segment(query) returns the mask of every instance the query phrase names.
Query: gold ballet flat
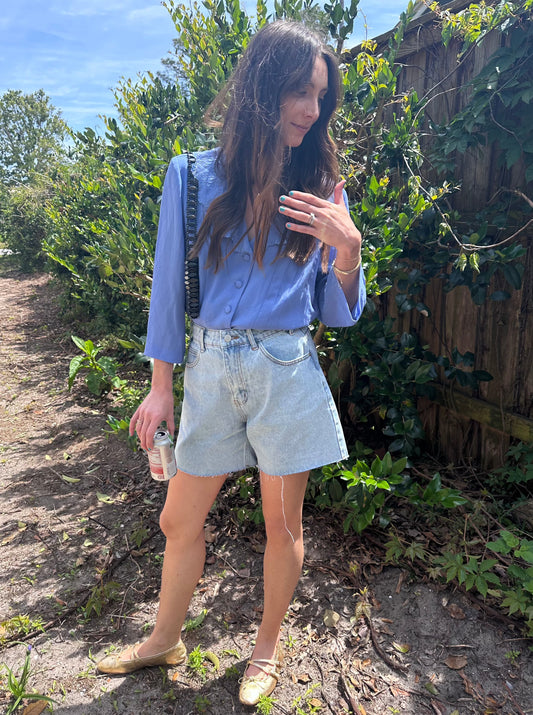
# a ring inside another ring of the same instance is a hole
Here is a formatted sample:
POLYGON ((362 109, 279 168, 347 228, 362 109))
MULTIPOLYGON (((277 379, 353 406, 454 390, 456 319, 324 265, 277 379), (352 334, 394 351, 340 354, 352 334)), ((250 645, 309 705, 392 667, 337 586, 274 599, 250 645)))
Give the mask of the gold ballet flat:
POLYGON ((242 678, 239 692, 239 699, 242 704, 247 705, 254 706, 258 703, 261 696, 267 696, 271 694, 276 686, 281 674, 281 667, 283 659, 283 654, 279 643, 276 650, 274 659, 253 659, 247 662, 246 670, 251 664, 262 671, 262 673, 254 676, 245 676, 242 678))
POLYGON ((162 665, 177 665, 183 663, 187 657, 186 647, 181 640, 177 644, 162 652, 149 656, 143 657, 138 655, 137 651, 141 644, 140 642, 136 643, 131 650, 131 656, 125 660, 121 658, 127 649, 115 654, 111 654, 105 657, 96 664, 96 668, 102 673, 117 674, 127 674, 146 667, 162 665))

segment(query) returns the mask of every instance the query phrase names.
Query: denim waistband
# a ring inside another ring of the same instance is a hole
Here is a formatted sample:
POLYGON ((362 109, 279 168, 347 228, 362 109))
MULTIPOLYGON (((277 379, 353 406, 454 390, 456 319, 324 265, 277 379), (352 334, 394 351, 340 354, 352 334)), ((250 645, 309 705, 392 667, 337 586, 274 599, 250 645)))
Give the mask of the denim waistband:
POLYGON ((257 349, 257 343, 262 341, 274 334, 281 333, 293 334, 298 332, 307 331, 308 327, 285 330, 268 329, 264 330, 252 329, 237 329, 233 328, 221 329, 208 329, 193 322, 192 329, 192 338, 198 342, 202 351, 205 350, 206 346, 222 348, 222 349, 241 345, 248 343, 253 350, 257 349))

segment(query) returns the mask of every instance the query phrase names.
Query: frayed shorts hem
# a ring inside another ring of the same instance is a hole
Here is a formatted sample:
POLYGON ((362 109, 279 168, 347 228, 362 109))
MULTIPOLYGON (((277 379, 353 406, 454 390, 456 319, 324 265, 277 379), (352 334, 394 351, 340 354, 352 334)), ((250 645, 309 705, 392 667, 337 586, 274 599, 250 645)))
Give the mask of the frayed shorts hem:
POLYGON ((309 467, 309 463, 293 467, 288 470, 286 468, 278 470, 269 469, 267 470, 256 464, 250 464, 246 466, 217 471, 216 473, 202 474, 195 473, 194 470, 187 469, 178 464, 178 470, 192 477, 199 478, 215 478, 221 476, 230 476, 257 467, 259 471, 270 476, 288 476, 306 472, 321 468, 327 464, 331 464, 344 461, 348 456, 348 452, 342 454, 339 458, 326 462, 312 463, 309 467))

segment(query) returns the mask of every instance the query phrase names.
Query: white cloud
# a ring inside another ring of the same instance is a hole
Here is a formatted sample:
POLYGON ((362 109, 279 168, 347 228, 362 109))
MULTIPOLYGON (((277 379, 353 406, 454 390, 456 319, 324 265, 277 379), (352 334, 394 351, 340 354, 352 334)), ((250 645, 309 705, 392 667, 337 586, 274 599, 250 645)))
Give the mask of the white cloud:
POLYGON ((54 8, 60 14, 72 16, 88 16, 109 15, 115 12, 125 12, 130 4, 127 0, 70 0, 69 4, 61 3, 54 8))
POLYGON ((150 29, 146 23, 153 22, 158 23, 163 19, 171 20, 168 11, 160 4, 155 4, 142 8, 140 8, 130 11, 127 16, 128 21, 134 24, 143 24, 146 31, 150 29))

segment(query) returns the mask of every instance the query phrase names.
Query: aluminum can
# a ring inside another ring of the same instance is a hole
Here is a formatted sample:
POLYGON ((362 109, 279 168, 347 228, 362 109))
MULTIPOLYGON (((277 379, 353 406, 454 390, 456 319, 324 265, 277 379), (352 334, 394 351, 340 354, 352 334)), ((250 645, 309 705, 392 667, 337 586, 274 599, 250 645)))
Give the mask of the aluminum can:
POLYGON ((152 478, 158 481, 166 481, 176 475, 177 467, 173 445, 168 430, 158 429, 155 434, 153 448, 147 451, 150 468, 152 478))

